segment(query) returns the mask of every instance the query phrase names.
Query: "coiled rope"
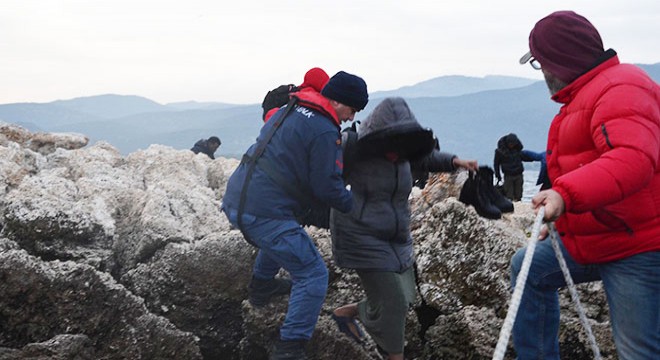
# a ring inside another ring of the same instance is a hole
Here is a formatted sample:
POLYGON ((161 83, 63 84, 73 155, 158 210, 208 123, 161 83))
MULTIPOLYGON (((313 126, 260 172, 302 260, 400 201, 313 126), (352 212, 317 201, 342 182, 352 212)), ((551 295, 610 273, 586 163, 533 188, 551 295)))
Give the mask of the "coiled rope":
MULTIPOLYGON (((493 355, 493 360, 502 360, 505 355, 508 343, 515 320, 527 279, 533 256, 537 243, 545 212, 544 207, 541 207, 536 216, 531 237, 526 249, 521 269, 516 280, 515 288, 510 302, 508 311, 502 327, 500 331, 500 336, 493 355)), ((598 346, 588 321, 584 310, 579 300, 575 285, 569 272, 568 267, 559 247, 558 238, 554 224, 551 223, 547 225, 550 231, 551 239, 553 248, 573 300, 581 322, 584 327, 593 352, 596 360, 602 360, 598 346)))

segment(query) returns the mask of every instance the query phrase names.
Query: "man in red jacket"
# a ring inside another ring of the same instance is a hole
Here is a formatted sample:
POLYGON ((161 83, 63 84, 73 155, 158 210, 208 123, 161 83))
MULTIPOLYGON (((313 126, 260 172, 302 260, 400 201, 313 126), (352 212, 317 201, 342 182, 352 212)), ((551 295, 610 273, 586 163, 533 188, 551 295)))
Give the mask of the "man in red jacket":
MULTIPOLYGON (((552 187, 537 194, 531 201, 535 209, 545 208, 545 221, 554 221, 562 243, 562 250, 575 283, 602 280, 609 306, 613 332, 619 359, 653 359, 660 355, 660 87, 636 66, 620 63, 614 49, 604 50, 600 34, 587 19, 571 11, 557 11, 538 21, 529 35, 529 52, 520 59, 521 64, 529 62, 536 70, 542 70, 553 100, 563 105, 550 126, 547 147, 547 169, 552 187)), ((519 359, 559 359, 558 332, 559 326, 558 288, 566 285, 549 241, 542 241, 537 246, 513 331, 514 345, 519 359)), ((512 259, 512 283, 514 287, 524 256, 524 249, 520 249, 512 259)), ((542 238, 547 237, 547 231, 542 231, 542 238)))

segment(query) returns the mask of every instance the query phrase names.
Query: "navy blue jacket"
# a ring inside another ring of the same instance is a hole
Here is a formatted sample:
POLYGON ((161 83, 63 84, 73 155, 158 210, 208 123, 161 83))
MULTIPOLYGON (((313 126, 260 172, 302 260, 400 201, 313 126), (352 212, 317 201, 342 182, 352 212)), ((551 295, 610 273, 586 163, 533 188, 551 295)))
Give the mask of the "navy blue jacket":
MULTIPOLYGON (((280 176, 303 192, 343 212, 351 211, 353 203, 351 193, 346 189, 341 175, 343 166, 342 152, 338 122, 329 115, 335 111, 322 111, 330 106, 322 103, 318 109, 308 106, 296 106, 289 114, 268 144, 261 158, 268 162, 279 171, 280 176)), ((294 219, 305 207, 296 198, 288 193, 257 166, 249 183, 244 212, 257 216, 278 219, 294 219)), ((238 210, 241 192, 249 165, 241 163, 230 177, 223 200, 223 207, 238 210)), ((284 106, 262 127, 257 142, 261 141, 285 110, 284 106)), ((256 142, 248 149, 247 154, 252 156, 256 147, 256 142)), ((321 103, 324 99, 319 95, 311 99, 321 103)))
POLYGON ((522 150, 522 157, 523 161, 529 162, 533 161, 537 161, 541 162, 541 166, 537 180, 536 185, 542 185, 541 190, 549 189, 551 186, 549 178, 547 174, 546 153, 545 151, 538 153, 528 150, 522 150))

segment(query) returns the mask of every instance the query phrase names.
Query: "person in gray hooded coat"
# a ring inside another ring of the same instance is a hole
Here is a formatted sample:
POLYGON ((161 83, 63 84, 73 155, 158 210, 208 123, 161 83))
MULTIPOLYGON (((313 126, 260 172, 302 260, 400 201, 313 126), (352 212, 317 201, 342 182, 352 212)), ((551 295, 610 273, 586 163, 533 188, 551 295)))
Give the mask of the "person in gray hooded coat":
POLYGON ((341 331, 360 342, 362 334, 355 320, 359 319, 376 343, 392 359, 403 359, 406 314, 416 297, 413 245, 410 224, 409 196, 413 185, 413 171, 428 172, 449 172, 461 168, 476 171, 479 165, 473 160, 463 160, 455 155, 438 151, 432 131, 421 127, 403 98, 385 98, 361 124, 355 150, 344 152, 344 175, 346 183, 350 185, 354 200, 353 210, 348 213, 331 211, 330 226, 334 260, 339 267, 357 270, 367 299, 335 309, 332 316, 341 331))

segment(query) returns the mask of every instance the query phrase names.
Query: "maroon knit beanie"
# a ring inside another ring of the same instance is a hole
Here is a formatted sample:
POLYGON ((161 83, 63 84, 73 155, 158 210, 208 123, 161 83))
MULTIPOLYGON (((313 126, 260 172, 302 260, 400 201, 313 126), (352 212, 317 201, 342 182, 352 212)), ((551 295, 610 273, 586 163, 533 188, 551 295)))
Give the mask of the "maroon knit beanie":
POLYGON ((538 60, 542 68, 568 84, 589 70, 604 52, 602 40, 597 30, 586 18, 571 11, 557 11, 538 21, 532 30, 529 37, 529 44, 531 55, 538 60))

